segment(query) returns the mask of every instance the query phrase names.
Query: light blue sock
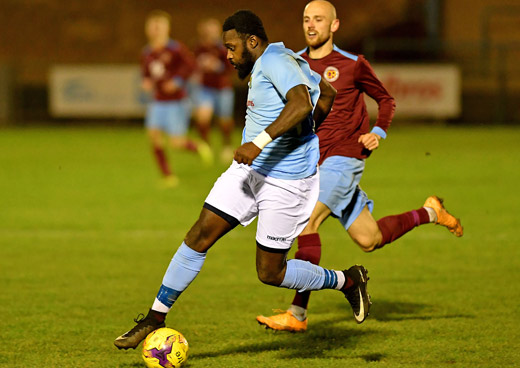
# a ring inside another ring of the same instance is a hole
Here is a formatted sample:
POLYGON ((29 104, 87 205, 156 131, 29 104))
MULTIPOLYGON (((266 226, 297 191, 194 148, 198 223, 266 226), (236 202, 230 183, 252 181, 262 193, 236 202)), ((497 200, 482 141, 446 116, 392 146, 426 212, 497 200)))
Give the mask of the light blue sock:
POLYGON ((334 289, 340 289, 344 284, 344 274, 340 271, 329 270, 306 261, 295 259, 287 260, 287 266, 284 279, 280 286, 286 288, 295 289, 301 292, 309 290, 334 289))
POLYGON ((181 293, 185 290, 198 274, 202 267, 206 257, 206 253, 199 253, 189 247, 183 242, 172 259, 163 279, 161 287, 158 293, 152 309, 167 313, 181 293))

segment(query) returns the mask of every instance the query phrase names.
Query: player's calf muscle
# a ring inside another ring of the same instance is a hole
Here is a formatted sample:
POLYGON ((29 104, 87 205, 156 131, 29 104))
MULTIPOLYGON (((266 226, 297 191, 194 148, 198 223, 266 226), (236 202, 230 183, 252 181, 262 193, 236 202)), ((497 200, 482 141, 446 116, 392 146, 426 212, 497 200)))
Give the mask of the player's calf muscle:
POLYGON ((275 271, 268 269, 257 269, 257 274, 260 281, 265 284, 275 286, 279 286, 283 281, 285 273, 285 269, 277 271, 275 271))
POLYGON ((198 225, 198 221, 190 230, 186 236, 184 242, 192 249, 198 252, 204 252, 211 247, 214 242, 208 236, 203 234, 202 228, 198 225))
POLYGON ((260 250, 261 249, 257 248, 257 257, 256 262, 257 274, 260 281, 265 284, 276 286, 278 286, 282 283, 285 276, 286 266, 286 254, 278 253, 272 253, 260 250))

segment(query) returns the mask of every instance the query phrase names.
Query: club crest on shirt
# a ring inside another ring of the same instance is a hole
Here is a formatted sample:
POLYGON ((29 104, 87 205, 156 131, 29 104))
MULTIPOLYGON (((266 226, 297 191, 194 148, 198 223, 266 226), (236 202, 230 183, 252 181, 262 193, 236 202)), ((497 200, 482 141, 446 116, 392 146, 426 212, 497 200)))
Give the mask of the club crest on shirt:
POLYGON ((165 65, 159 60, 153 60, 149 65, 149 70, 150 74, 152 77, 157 79, 162 78, 166 71, 165 65))
POLYGON ((323 74, 325 78, 328 82, 335 82, 339 77, 339 71, 336 67, 330 66, 328 66, 325 70, 323 74))

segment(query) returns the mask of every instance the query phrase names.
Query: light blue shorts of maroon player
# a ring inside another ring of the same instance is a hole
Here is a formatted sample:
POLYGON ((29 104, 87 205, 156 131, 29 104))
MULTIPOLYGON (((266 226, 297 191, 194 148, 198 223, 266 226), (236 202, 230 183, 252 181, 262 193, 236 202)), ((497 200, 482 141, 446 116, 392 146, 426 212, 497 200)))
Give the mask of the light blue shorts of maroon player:
POLYGON ((148 104, 146 116, 146 129, 157 129, 167 133, 169 136, 182 136, 186 135, 189 125, 189 102, 187 98, 182 100, 174 101, 155 101, 148 104))
POLYGON ((230 88, 217 89, 204 86, 199 86, 196 91, 195 103, 197 107, 203 107, 212 108, 216 116, 222 119, 229 119, 233 117, 234 105, 234 90, 230 88))
POLYGON ((364 169, 365 161, 360 159, 340 156, 332 156, 327 158, 319 167, 320 177, 320 189, 318 201, 326 205, 332 211, 332 216, 337 218, 347 231, 366 205, 371 213, 373 209, 373 201, 369 199, 366 193, 361 189, 359 185, 364 169))

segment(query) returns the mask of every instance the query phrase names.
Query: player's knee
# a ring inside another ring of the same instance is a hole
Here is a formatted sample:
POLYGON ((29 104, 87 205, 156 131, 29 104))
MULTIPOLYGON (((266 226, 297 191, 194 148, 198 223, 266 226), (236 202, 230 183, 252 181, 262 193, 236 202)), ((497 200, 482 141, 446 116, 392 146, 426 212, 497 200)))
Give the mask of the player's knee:
POLYGON ((352 239, 359 245, 359 247, 365 252, 371 252, 377 249, 377 245, 379 244, 377 237, 370 235, 366 234, 368 235, 359 235, 352 239))
POLYGON ((320 226, 320 222, 319 221, 312 218, 311 218, 304 229, 301 233, 300 235, 306 235, 319 233, 318 232, 320 226))
POLYGON ((181 149, 185 148, 186 144, 186 138, 182 136, 177 136, 173 137, 170 137, 170 144, 172 148, 177 149, 181 149))
POLYGON ((149 138, 150 142, 153 147, 153 148, 158 149, 164 149, 164 145, 163 141, 159 138, 158 137, 154 137, 150 136, 149 138))

